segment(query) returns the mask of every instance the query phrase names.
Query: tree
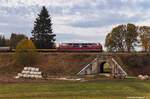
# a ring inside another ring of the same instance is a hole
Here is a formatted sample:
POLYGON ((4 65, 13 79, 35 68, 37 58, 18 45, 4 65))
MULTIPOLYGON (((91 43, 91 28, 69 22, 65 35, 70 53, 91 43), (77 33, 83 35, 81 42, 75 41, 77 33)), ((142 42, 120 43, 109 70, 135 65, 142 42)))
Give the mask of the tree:
POLYGON ((2 47, 6 46, 6 40, 4 36, 5 35, 0 35, 0 47, 2 47))
POLYGON ((141 45, 143 49, 143 51, 148 52, 150 51, 150 27, 146 26, 143 26, 139 27, 139 34, 141 45))
POLYGON ((137 30, 138 28, 133 24, 127 24, 126 28, 127 30, 125 34, 125 42, 127 49, 128 53, 129 52, 132 50, 134 50, 134 46, 136 46, 138 40, 137 39, 138 34, 137 30))
POLYGON ((105 47, 107 47, 107 51, 110 52, 116 51, 115 50, 115 42, 113 42, 113 37, 112 39, 111 33, 108 33, 107 37, 106 35, 105 43, 105 47))
POLYGON ((5 46, 6 44, 4 35, 3 35, 1 40, 2 44, 2 46, 5 46))
POLYGON ((36 52, 36 48, 33 42, 31 41, 33 40, 24 39, 23 40, 19 42, 16 48, 15 57, 16 60, 19 65, 26 66, 32 66, 36 65, 38 56, 38 53, 36 52))
POLYGON ((26 38, 28 37, 23 34, 18 34, 12 33, 10 39, 10 47, 14 49, 15 49, 17 45, 21 40, 26 39, 28 39, 26 38))
POLYGON ((106 36, 105 43, 105 47, 107 47, 107 50, 111 52, 124 52, 125 51, 124 40, 125 42, 124 38, 125 39, 124 35, 125 37, 125 25, 120 25, 118 26, 112 29, 114 30, 110 31, 112 32, 110 33, 106 36))
POLYGON ((108 51, 115 52, 123 52, 127 51, 130 52, 130 51, 135 49, 133 48, 137 45, 135 45, 137 41, 137 37, 138 35, 136 26, 132 24, 128 24, 126 25, 120 25, 114 28, 113 29, 106 37, 105 42, 105 47, 106 47, 108 51))
POLYGON ((10 39, 5 39, 5 46, 10 46, 10 39))
POLYGON ((53 48, 54 46, 55 38, 53 38, 57 35, 53 34, 52 27, 51 18, 45 6, 43 6, 41 11, 39 15, 38 13, 38 17, 37 17, 35 22, 34 23, 34 29, 32 30, 32 34, 33 38, 32 39, 35 44, 37 48, 44 49, 42 48, 46 49, 49 48, 53 48))

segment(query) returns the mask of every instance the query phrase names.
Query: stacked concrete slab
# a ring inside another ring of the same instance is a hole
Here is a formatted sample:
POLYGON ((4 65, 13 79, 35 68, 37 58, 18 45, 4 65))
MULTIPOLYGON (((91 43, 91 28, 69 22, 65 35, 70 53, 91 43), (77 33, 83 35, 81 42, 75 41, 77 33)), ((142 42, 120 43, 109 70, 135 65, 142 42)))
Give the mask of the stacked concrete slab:
POLYGON ((27 78, 40 79, 42 78, 42 73, 39 68, 33 67, 24 67, 22 71, 21 72, 20 74, 19 72, 15 78, 27 78))

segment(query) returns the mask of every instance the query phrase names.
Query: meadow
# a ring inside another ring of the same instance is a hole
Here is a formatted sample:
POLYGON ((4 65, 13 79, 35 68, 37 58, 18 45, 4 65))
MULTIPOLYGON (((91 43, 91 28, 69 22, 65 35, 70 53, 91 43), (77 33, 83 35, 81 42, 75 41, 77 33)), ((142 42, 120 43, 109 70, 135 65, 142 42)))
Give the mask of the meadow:
POLYGON ((138 97, 144 99, 149 99, 150 97, 150 81, 142 81, 135 79, 115 80, 108 80, 104 79, 106 80, 91 81, 85 82, 78 82, 58 81, 51 81, 44 83, 8 83, 0 84, 0 99, 129 99, 134 97, 138 97))

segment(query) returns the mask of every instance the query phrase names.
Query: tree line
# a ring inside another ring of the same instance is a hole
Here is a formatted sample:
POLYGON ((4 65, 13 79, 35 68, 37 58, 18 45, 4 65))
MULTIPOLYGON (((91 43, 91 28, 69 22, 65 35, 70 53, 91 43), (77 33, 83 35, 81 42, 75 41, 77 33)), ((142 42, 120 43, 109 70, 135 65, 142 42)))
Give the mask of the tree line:
POLYGON ((4 47, 9 46, 13 49, 16 48, 17 45, 21 40, 29 38, 23 34, 12 33, 10 38, 9 39, 5 38, 5 36, 4 35, 0 35, 0 47, 4 47))
POLYGON ((148 26, 137 26, 133 24, 129 23, 127 24, 119 25, 113 28, 111 32, 107 34, 105 41, 105 46, 107 50, 107 51, 112 52, 132 52, 136 50, 137 48, 141 48, 142 50, 140 51, 149 52, 150 50, 150 27, 148 26))

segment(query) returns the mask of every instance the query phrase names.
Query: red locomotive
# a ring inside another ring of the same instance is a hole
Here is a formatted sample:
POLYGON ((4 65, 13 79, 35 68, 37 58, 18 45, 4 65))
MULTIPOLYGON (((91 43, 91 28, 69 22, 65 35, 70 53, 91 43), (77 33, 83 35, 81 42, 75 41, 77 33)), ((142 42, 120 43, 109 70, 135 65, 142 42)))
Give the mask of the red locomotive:
POLYGON ((102 45, 99 43, 61 43, 57 45, 57 50, 60 51, 98 51, 102 52, 102 45))

